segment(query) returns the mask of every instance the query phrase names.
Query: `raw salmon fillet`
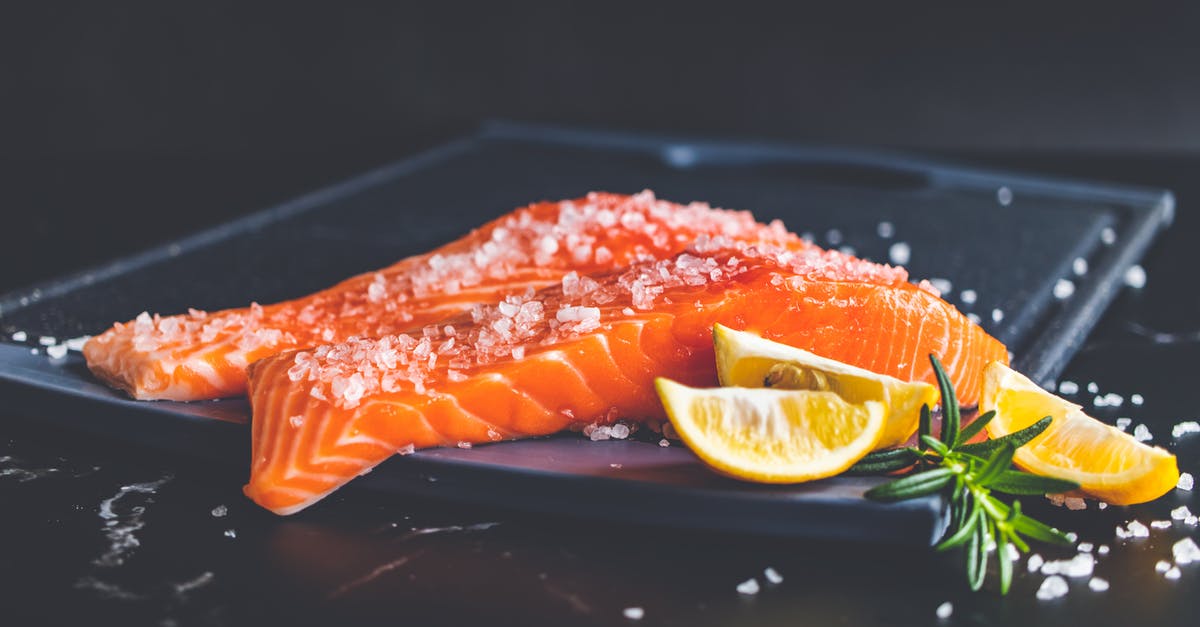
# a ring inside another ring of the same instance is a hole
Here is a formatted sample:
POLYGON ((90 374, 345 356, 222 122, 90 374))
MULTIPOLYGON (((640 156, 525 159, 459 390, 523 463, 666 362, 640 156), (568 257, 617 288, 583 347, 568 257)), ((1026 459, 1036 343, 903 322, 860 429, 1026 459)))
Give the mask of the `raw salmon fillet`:
POLYGON ((715 209, 701 203, 680 205, 656 199, 650 191, 631 196, 595 192, 577 200, 538 203, 517 210, 427 254, 410 257, 382 270, 359 275, 314 294, 288 302, 208 313, 192 309, 188 314, 161 317, 143 313, 131 322, 119 323, 87 343, 82 351, 94 375, 138 399, 200 400, 242 395, 246 389, 246 367, 256 360, 288 350, 347 340, 352 337, 377 337, 409 331, 483 303, 496 303, 506 295, 551 285, 573 270, 582 274, 608 272, 639 260, 660 259, 680 253, 700 235, 728 237, 737 240, 773 243, 798 250, 811 246, 775 222, 761 225, 747 212, 715 209))
POLYGON ((252 470, 245 494, 264 507, 282 515, 301 510, 395 454, 433 446, 461 446, 551 434, 571 427, 664 418, 653 384, 655 376, 665 376, 693 386, 717 384, 711 330, 716 322, 906 380, 934 381, 927 354, 938 354, 965 404, 976 403, 984 366, 992 360, 1007 361, 1006 348, 936 295, 932 287, 908 284, 906 271, 815 248, 799 250, 702 238, 688 251, 670 259, 641 262, 621 271, 589 278, 569 273, 555 286, 509 298, 413 333, 350 341, 277 355, 251 365, 252 470))

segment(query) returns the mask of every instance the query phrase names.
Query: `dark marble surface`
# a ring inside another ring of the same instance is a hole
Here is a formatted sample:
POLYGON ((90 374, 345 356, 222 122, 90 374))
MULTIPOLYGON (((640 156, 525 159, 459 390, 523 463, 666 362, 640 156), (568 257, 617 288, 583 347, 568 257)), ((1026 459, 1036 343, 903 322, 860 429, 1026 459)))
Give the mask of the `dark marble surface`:
MULTIPOLYGON (((105 624, 198 625, 298 623, 353 624, 743 625, 1077 624, 1192 624, 1200 604, 1200 563, 1182 566, 1179 580, 1167 580, 1154 569, 1178 538, 1200 535, 1181 522, 1137 540, 1118 540, 1113 527, 1131 520, 1166 520, 1179 504, 1200 512, 1200 498, 1179 489, 1143 506, 1072 511, 1028 498, 1028 510, 1090 542, 1112 547, 1097 560, 1096 575, 1112 583, 1108 592, 1090 591, 1086 579, 1071 579, 1068 596, 1048 603, 1034 598, 1044 576, 1027 572, 1022 561, 1010 596, 1001 599, 992 583, 982 594, 967 591, 957 556, 878 545, 792 541, 615 525, 410 499, 383 504, 369 494, 344 491, 298 516, 279 518, 262 511, 240 496, 244 473, 237 467, 214 467, 104 440, 50 431, 33 415, 16 415, 0 401, 0 624, 105 624), (755 596, 740 595, 734 587, 753 576, 764 586, 755 596), (945 600, 954 603, 953 616, 939 621, 934 611, 945 600), (767 584, 762 571, 771 566, 785 578, 777 585, 767 584), (622 615, 625 607, 645 608, 639 624, 622 615)), ((1200 158, 1017 156, 975 160, 1030 170, 1169 187, 1178 192, 1178 219, 1144 262, 1149 279, 1143 289, 1126 289, 1062 378, 1079 383, 1081 404, 1092 406, 1087 382, 1124 397, 1123 406, 1095 408, 1094 415, 1109 421, 1124 416, 1150 427, 1155 443, 1177 452, 1182 470, 1200 475, 1200 435, 1171 438, 1172 424, 1200 418, 1193 395, 1200 352, 1200 296, 1193 273, 1200 214, 1190 200, 1200 194, 1193 172, 1200 168, 1200 158), (1140 407, 1128 400, 1136 392, 1146 399, 1140 407)), ((275 176, 266 188, 247 183, 207 194, 245 207, 312 187, 301 179, 275 176)), ((53 256, 55 265, 91 263, 99 253, 37 248, 29 254, 30 268, 53 256)), ((9 267, 3 290, 28 282, 20 270, 9 267)), ((144 166, 171 180, 170 162, 144 166)), ((1075 553, 1037 548, 1048 559, 1075 553)))

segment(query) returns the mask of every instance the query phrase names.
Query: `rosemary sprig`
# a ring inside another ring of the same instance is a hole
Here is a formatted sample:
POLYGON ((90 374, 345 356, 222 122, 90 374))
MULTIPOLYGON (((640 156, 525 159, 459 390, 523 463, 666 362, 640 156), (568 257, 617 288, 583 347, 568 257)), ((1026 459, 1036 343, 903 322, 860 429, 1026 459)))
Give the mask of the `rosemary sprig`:
POLYGON ((994 416, 994 411, 983 414, 965 428, 961 428, 961 415, 954 391, 941 363, 934 355, 929 355, 940 387, 943 418, 940 437, 932 437, 929 406, 921 409, 918 446, 871 453, 849 470, 856 474, 889 473, 916 466, 914 473, 870 489, 865 496, 879 501, 897 501, 944 493, 950 504, 950 524, 935 549, 939 551, 965 547, 968 582, 973 590, 981 589, 985 578, 990 550, 997 551, 1001 593, 1006 594, 1011 584, 1012 567, 1006 545, 1011 543, 1020 551, 1029 551, 1026 538, 1054 544, 1072 544, 1067 535, 1022 513, 1020 503, 1014 500, 1010 506, 994 496, 993 492, 1015 495, 1036 495, 1069 491, 1080 487, 1074 482, 1035 475, 1012 469, 1012 459, 1017 449, 1032 440, 1049 426, 1052 419, 1048 416, 1026 428, 1003 437, 974 444, 967 444, 994 416))

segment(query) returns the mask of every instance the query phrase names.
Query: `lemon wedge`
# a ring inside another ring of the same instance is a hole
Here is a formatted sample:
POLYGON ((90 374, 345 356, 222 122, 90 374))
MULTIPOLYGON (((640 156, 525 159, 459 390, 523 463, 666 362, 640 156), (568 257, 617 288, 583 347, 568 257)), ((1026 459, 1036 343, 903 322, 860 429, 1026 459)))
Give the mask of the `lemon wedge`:
POLYGON ((1113 504, 1126 505, 1146 502, 1164 495, 1177 484, 1179 473, 1175 456, 1160 448, 1145 445, 1126 433, 1086 415, 1079 406, 1047 392, 1024 376, 999 362, 993 362, 985 369, 980 412, 995 410, 997 415, 985 427, 993 439, 1027 427, 1045 416, 1052 416, 1052 423, 1043 433, 1015 452, 1014 461, 1019 467, 1035 474, 1071 480, 1080 484, 1082 492, 1113 504))
POLYGON ((758 389, 732 387, 703 389, 692 388, 660 377, 656 382, 657 390, 674 428, 695 454, 716 470, 737 478, 765 483, 795 483, 837 475, 874 449, 886 426, 887 404, 878 401, 850 402, 830 391, 758 389))
POLYGON ((769 340, 748 332, 734 330, 718 324, 713 330, 718 376, 721 385, 756 388, 764 387, 834 392, 850 403, 857 404, 876 400, 889 407, 884 433, 877 445, 878 449, 899 446, 909 439, 917 430, 921 406, 926 404, 932 409, 938 402, 938 391, 934 386, 923 382, 907 382, 823 357, 804 350, 769 340))

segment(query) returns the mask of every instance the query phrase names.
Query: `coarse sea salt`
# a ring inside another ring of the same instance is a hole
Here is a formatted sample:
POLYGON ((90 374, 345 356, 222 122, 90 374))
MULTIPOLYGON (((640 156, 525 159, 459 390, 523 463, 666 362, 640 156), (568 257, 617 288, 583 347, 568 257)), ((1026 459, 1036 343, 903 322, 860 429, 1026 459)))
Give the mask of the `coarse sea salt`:
POLYGON ((1045 562, 1043 557, 1036 553, 1032 553, 1027 560, 1027 570, 1030 572, 1038 572, 1045 562))
POLYGON ((1101 544, 1097 549, 1097 554, 1102 555, 1107 555, 1110 551, 1110 547, 1105 544, 1101 544))
POLYGON ((938 618, 943 620, 950 618, 953 613, 953 606, 951 602, 947 601, 942 603, 936 608, 935 613, 938 618))
POLYGON ((1194 421, 1183 421, 1173 426, 1172 431, 1172 438, 1179 438, 1185 435, 1197 433, 1200 433, 1200 422, 1194 421))
POLYGON ((65 345, 59 345, 47 346, 46 351, 47 355, 52 359, 62 359, 67 355, 68 349, 65 345))
POLYGON ((760 586, 757 580, 752 578, 738 584, 736 587, 737 592, 746 595, 756 595, 760 590, 760 586))
POLYGON ((1058 390, 1059 394, 1068 395, 1073 395, 1078 393, 1079 387, 1075 381, 1065 380, 1058 384, 1058 390))
POLYGON ((1177 489, 1188 491, 1192 490, 1194 486, 1194 478, 1189 472, 1182 472, 1176 486, 1177 489))
POLYGON ((1177 520, 1184 520, 1192 514, 1189 509, 1186 505, 1182 505, 1177 508, 1171 510, 1170 515, 1172 519, 1177 520))
POLYGON ((1080 542, 1076 547, 1078 551, 1082 552, 1089 553, 1093 551, 1094 547, 1093 543, 1087 542, 1080 542))
POLYGON ((1181 571, 1177 566, 1173 566, 1166 571, 1163 575, 1165 579, 1172 580, 1178 580, 1181 576, 1181 571))
POLYGON ((1043 581, 1036 593, 1036 598, 1043 601, 1056 599, 1065 596, 1069 590, 1066 580, 1057 575, 1051 575, 1043 581))
POLYGON ((1097 383, 1093 381, 1087 384, 1086 388, 1089 393, 1095 394, 1099 392, 1099 387, 1097 383))
POLYGON ((772 567, 768 567, 764 569, 764 577, 769 583, 777 585, 783 582, 783 578, 781 574, 772 567))
POLYGON ((1092 575, 1095 563, 1095 558, 1089 553, 1079 553, 1070 559, 1064 560, 1047 561, 1042 565, 1041 570, 1042 574, 1053 575, 1059 574, 1074 578, 1081 577, 1087 577, 1092 575))
POLYGON ((953 289, 952 283, 948 279, 937 277, 929 278, 929 282, 943 295, 949 294, 953 289))
POLYGON ((51 336, 42 336, 38 338, 38 343, 43 346, 52 346, 58 343, 56 338, 51 336))
POLYGON ((902 242, 896 242, 889 247, 888 255, 891 263, 902 266, 908 264, 911 259, 911 248, 909 244, 902 242))
POLYGON ((1172 552, 1176 563, 1181 565, 1190 563, 1200 561, 1200 549, 1192 538, 1188 537, 1178 541, 1172 546, 1172 552))
POLYGON ((1156 521, 1151 521, 1150 526, 1151 528, 1160 530, 1169 528, 1172 526, 1172 522, 1168 520, 1154 520, 1156 521))
POLYGON ((1110 227, 1104 227, 1102 230, 1100 235, 1102 243, 1106 245, 1111 245, 1117 241, 1117 235, 1114 229, 1110 227))
POLYGON ((1155 571, 1160 574, 1166 572, 1171 567, 1171 563, 1165 560, 1158 560, 1155 565, 1155 571))
POLYGON ((640 607, 628 607, 623 609, 623 616, 628 619, 633 620, 641 620, 645 614, 644 609, 640 607))
POLYGON ((1128 523, 1127 526, 1128 531, 1131 537, 1140 538, 1149 537, 1149 528, 1139 521, 1133 520, 1128 523))
POLYGON ((1062 300, 1066 299, 1073 295, 1075 291, 1075 284, 1071 281, 1067 279, 1058 279, 1054 286, 1052 291, 1055 298, 1062 300))
POLYGON ((27 332, 22 331, 18 331, 11 334, 11 339, 16 342, 25 342, 28 338, 27 332))
POLYGON ((1136 264, 1127 269, 1124 275, 1124 281, 1127 286, 1136 289, 1142 289, 1146 284, 1147 280, 1147 276, 1143 267, 1136 264))
POLYGON ((1144 404, 1144 397, 1140 394, 1135 393, 1131 395, 1130 400, 1133 405, 1140 406, 1144 404))
POLYGON ((1116 427, 1125 432, 1132 423, 1132 419, 1127 417, 1118 417, 1115 422, 1116 427))
POLYGON ((1085 258, 1079 257, 1074 260, 1072 264, 1072 271, 1077 276, 1083 276, 1087 274, 1089 268, 1087 260, 1085 258))
POLYGON ((219 518, 226 516, 228 512, 227 506, 223 505, 218 505, 211 510, 211 516, 219 518))
POLYGON ((1107 580, 1097 577, 1092 577, 1088 583, 1090 589, 1097 592, 1102 592, 1108 590, 1110 586, 1107 580))
POLYGON ((1133 436, 1137 441, 1142 442, 1153 440, 1153 437, 1149 429, 1143 424, 1138 424, 1134 429, 1133 436))
POLYGON ((960 299, 964 304, 969 305, 974 304, 977 300, 978 296, 976 291, 972 289, 967 289, 962 291, 960 295, 960 299))
POLYGON ((885 221, 877 223, 876 232, 879 237, 887 239, 893 237, 895 233, 895 228, 892 222, 885 221))
POLYGON ((659 446, 665 448, 670 446, 670 441, 664 438, 659 441, 659 446))
POLYGON ((1010 206, 1014 198, 1012 190, 1006 186, 1002 186, 997 189, 996 198, 999 205, 1004 206, 1010 206))
POLYGON ((991 315, 992 320, 995 324, 1001 322, 1004 318, 1004 313, 1000 308, 996 308, 992 310, 991 315))
POLYGON ((973 312, 969 312, 967 315, 968 319, 973 323, 977 325, 981 323, 982 321, 981 317, 973 312))

